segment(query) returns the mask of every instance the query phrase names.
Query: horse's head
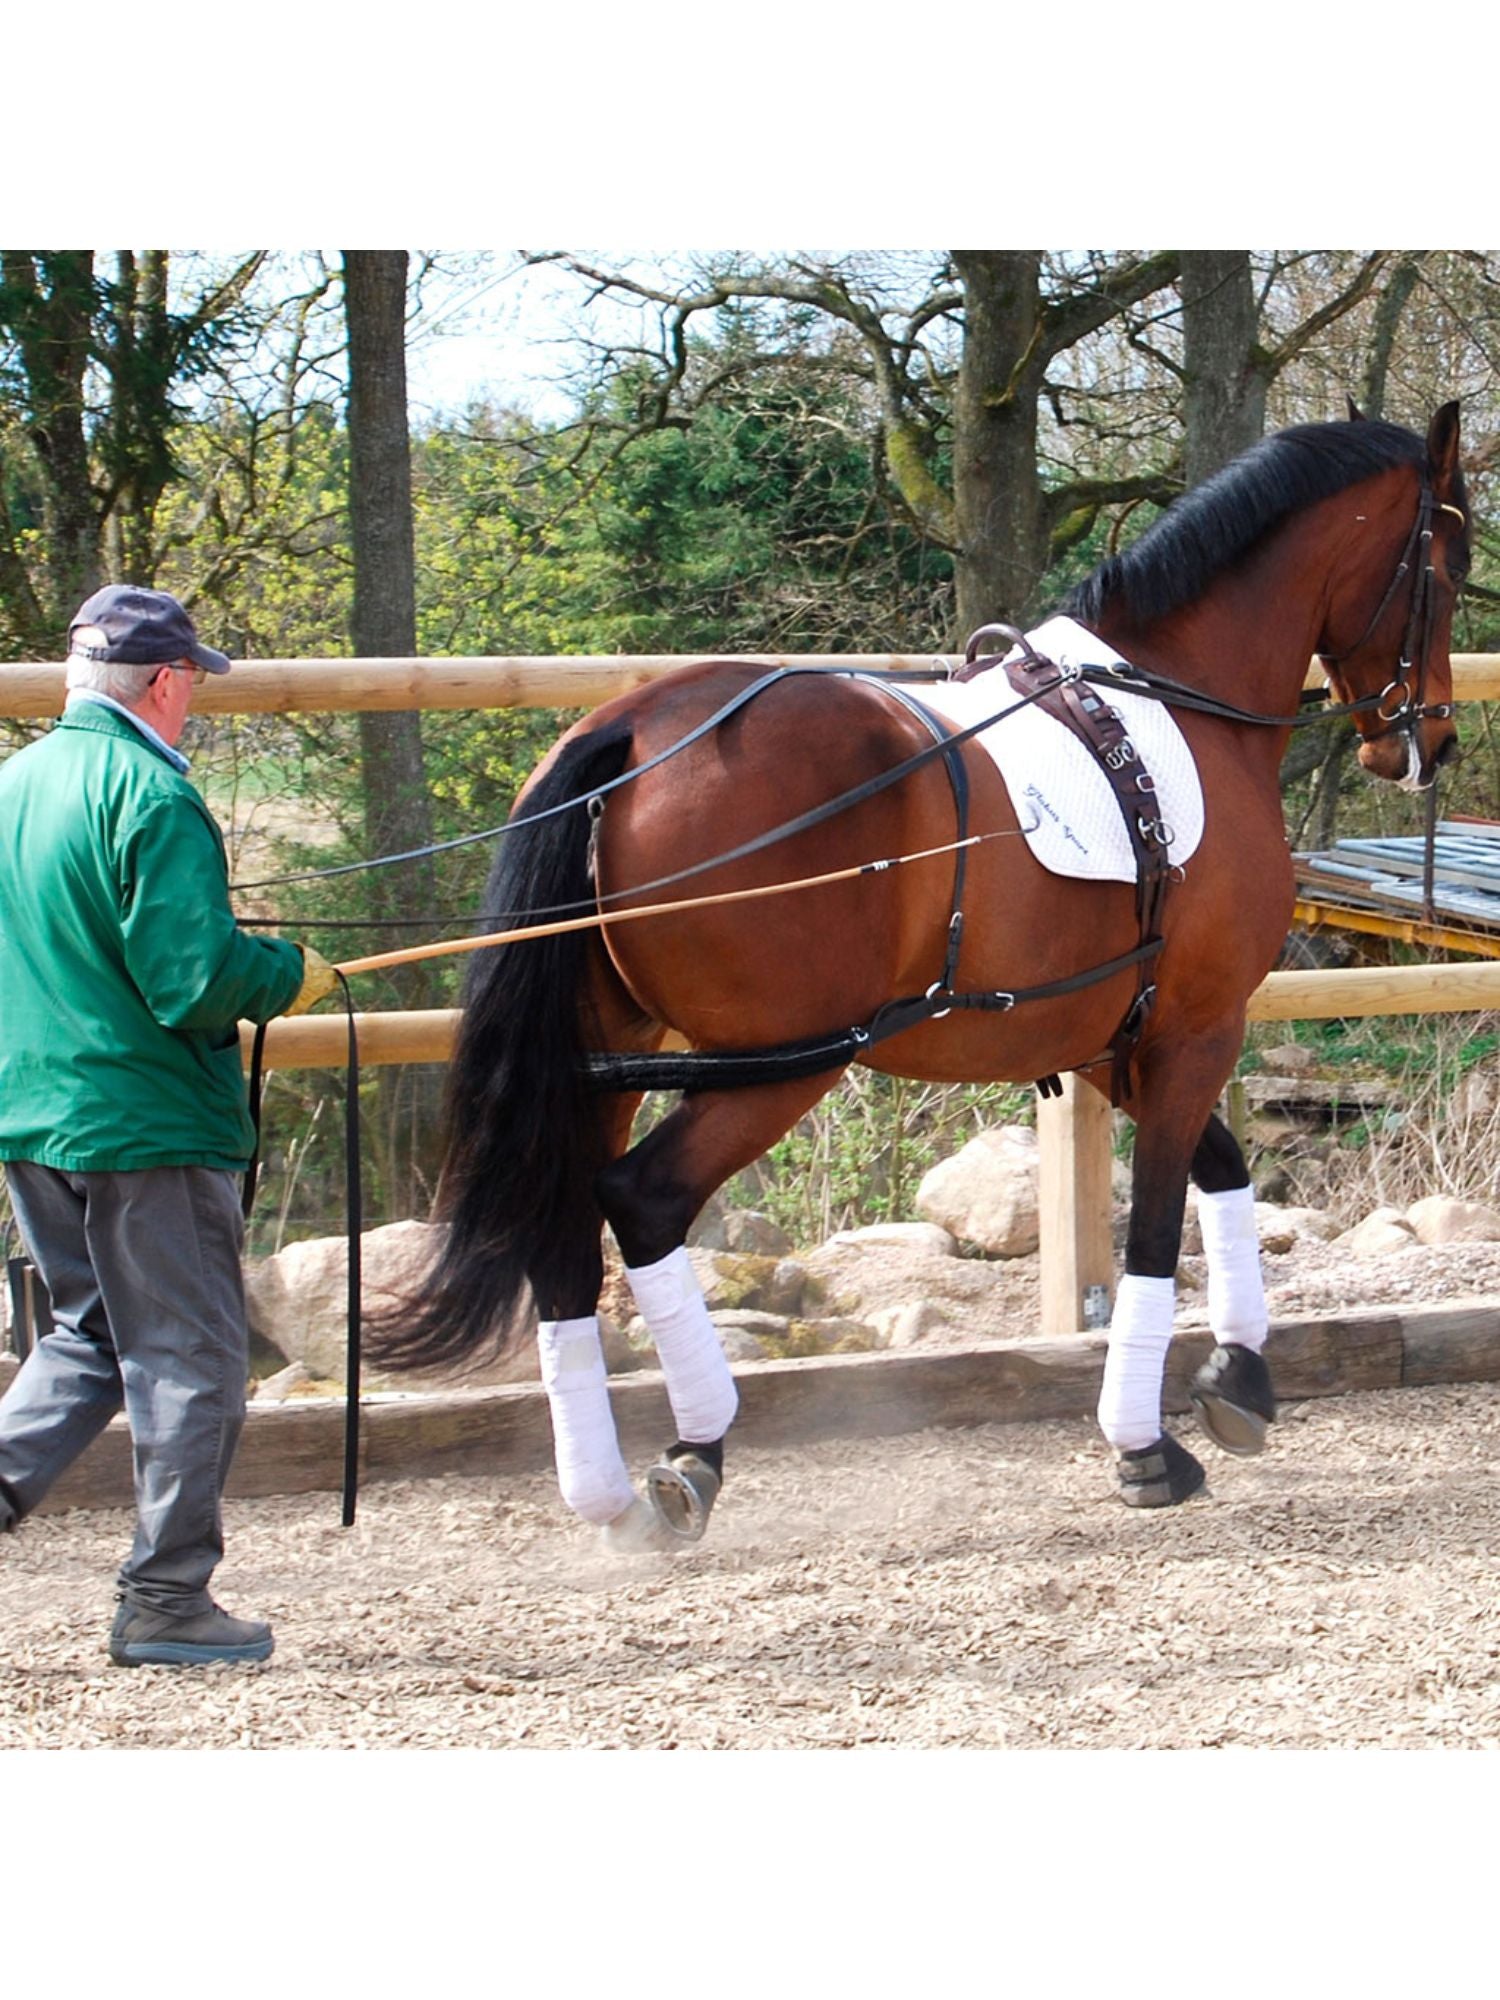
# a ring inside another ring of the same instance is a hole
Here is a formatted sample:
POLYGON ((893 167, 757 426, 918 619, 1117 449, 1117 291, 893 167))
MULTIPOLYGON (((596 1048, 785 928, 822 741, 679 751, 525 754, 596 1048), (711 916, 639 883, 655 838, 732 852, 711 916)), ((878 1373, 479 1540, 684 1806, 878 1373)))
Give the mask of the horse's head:
MULTIPOLYGON (((1337 699, 1367 704, 1354 718, 1362 740, 1358 756, 1365 770, 1414 790, 1431 785, 1439 768, 1460 754, 1452 713, 1451 626, 1456 597, 1469 563, 1468 501, 1458 463, 1459 404, 1451 401, 1439 409, 1428 430, 1425 465, 1397 469, 1360 488, 1366 509, 1357 515, 1352 559, 1336 575, 1317 649, 1337 699)), ((1351 407, 1351 421, 1363 421, 1351 407)))

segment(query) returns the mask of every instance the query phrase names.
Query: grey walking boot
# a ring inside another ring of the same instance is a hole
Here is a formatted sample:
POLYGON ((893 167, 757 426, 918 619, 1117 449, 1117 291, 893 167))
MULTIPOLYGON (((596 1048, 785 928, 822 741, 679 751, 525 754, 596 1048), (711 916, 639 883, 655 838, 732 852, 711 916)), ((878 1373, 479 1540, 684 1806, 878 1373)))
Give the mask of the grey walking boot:
POLYGON ((145 1664, 198 1665, 219 1662, 254 1662, 269 1658, 275 1644, 268 1623, 235 1618, 215 1605, 200 1613, 179 1617, 120 1602, 107 1646, 111 1660, 125 1667, 145 1664))

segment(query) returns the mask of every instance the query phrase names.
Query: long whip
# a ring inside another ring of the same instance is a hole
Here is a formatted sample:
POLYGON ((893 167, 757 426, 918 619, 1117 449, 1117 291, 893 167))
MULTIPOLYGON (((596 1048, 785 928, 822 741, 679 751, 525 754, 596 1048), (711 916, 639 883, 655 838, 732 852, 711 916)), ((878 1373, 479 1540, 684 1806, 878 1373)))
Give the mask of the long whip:
POLYGON ((803 878, 705 896, 685 898, 627 909, 595 912, 585 916, 480 935, 403 948, 340 963, 333 969, 346 977, 425 960, 612 925, 628 921, 783 894, 883 872, 921 860, 948 855, 995 838, 1014 837, 1013 829, 999 829, 915 852, 859 864, 803 878))

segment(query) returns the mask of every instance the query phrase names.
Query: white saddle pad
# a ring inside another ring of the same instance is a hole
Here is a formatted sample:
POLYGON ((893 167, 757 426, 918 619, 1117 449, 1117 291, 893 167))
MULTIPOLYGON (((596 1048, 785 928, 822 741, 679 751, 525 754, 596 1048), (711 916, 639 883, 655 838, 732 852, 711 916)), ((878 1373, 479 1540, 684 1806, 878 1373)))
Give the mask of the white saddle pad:
MULTIPOLYGON (((1136 864, 1115 792, 1092 754, 1072 731, 1034 704, 1018 709, 971 740, 990 755, 1004 779, 1034 858, 1054 873, 1078 877, 1135 882, 1136 864)), ((1197 850, 1203 831, 1203 792, 1192 754, 1169 708, 1159 701, 1110 689, 1105 697, 1117 710, 1157 790, 1142 799, 1144 816, 1162 819, 1170 834, 1169 859, 1180 866, 1197 850)), ((910 694, 960 730, 1017 701, 999 667, 969 681, 909 685, 910 694)), ((1027 636, 1037 652, 1061 665, 1104 666, 1122 662, 1120 656, 1077 622, 1057 616, 1027 636)))

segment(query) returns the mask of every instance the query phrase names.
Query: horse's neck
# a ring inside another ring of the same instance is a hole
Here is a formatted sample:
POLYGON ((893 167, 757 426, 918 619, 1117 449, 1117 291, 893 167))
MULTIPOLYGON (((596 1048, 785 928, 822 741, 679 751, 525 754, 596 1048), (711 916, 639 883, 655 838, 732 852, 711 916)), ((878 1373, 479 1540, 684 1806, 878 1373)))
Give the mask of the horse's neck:
POLYGON ((1309 592, 1281 591, 1248 573, 1221 581, 1197 601, 1155 621, 1137 621, 1110 606, 1096 624, 1101 637, 1134 665, 1166 674, 1214 697, 1261 714, 1293 715, 1321 625, 1322 606, 1309 592))

